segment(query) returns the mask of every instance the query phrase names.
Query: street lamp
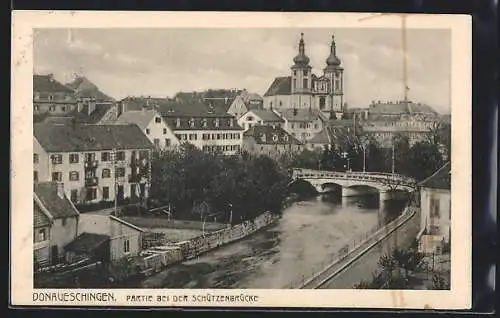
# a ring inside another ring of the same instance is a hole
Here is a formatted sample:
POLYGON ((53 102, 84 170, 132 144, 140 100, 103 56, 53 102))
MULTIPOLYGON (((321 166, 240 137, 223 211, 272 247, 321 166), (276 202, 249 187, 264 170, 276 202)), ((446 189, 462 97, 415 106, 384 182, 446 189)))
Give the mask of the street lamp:
POLYGON ((232 203, 228 203, 228 205, 230 209, 230 214, 229 223, 230 227, 232 225, 233 213, 233 208, 232 210, 233 206, 232 203))
POLYGON ((343 152, 343 154, 342 154, 344 159, 347 159, 347 170, 350 171, 351 171, 350 166, 350 157, 349 159, 348 154, 347 152, 343 152))

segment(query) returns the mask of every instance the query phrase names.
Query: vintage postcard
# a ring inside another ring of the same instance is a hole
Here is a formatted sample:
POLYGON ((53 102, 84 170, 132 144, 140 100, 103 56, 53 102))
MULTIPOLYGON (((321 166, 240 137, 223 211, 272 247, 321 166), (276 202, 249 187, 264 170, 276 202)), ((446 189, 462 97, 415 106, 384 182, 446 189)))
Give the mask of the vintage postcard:
POLYGON ((13 13, 12 51, 12 117, 11 305, 68 306, 169 306, 455 309, 471 308, 471 19, 467 16, 379 14, 200 12, 110 12, 18 11, 13 13))

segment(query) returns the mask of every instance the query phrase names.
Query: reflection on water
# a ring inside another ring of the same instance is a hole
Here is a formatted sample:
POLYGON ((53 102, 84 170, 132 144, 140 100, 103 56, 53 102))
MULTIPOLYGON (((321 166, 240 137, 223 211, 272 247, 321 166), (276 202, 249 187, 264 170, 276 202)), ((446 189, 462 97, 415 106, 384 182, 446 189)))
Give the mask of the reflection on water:
POLYGON ((303 275, 308 276, 313 269, 332 260, 337 252, 344 246, 376 226, 384 224, 397 217, 404 207, 405 201, 386 201, 379 203, 378 195, 342 198, 337 195, 326 194, 295 203, 283 211, 283 216, 275 225, 248 238, 221 248, 146 279, 143 283, 143 287, 156 288, 160 287, 173 288, 282 288, 303 275))

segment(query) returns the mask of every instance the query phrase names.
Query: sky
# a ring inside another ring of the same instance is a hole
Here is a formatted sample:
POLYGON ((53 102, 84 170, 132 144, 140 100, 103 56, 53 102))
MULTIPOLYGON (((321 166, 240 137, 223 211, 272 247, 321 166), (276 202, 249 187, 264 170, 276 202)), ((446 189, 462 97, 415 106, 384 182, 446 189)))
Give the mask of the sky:
MULTIPOLYGON (((293 57, 297 54, 300 32, 304 33, 305 49, 314 73, 321 75, 330 51, 331 37, 335 35, 337 53, 344 68, 344 99, 350 107, 367 107, 372 100, 394 101, 403 99, 404 90, 403 71, 404 60, 401 29, 330 29, 292 28, 244 29, 238 28, 220 29, 36 29, 34 35, 34 74, 53 74, 56 79, 64 83, 70 82, 75 73, 85 76, 107 94, 117 99, 129 96, 171 96, 180 91, 184 92, 223 88, 234 88, 243 89, 263 95, 275 77, 290 75, 293 57)), ((449 30, 431 29, 407 30, 406 38, 409 100, 428 104, 440 113, 450 113, 450 79, 451 39, 449 30)))

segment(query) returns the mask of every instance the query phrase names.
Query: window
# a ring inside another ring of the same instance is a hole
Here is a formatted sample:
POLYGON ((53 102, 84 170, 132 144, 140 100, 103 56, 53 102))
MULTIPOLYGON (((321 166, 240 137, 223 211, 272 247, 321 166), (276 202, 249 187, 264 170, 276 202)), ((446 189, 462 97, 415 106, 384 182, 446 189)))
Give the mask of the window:
POLYGON ((102 178, 110 178, 111 176, 111 174, 110 169, 103 169, 102 172, 102 178))
POLYGON ((130 251, 130 241, 127 239, 124 240, 124 246, 123 244, 124 249, 124 253, 129 253, 130 251))
POLYGON ((124 177, 125 175, 125 168, 121 167, 117 167, 115 171, 116 178, 117 177, 124 177))
POLYGON ((295 82, 297 82, 295 78, 293 80, 293 89, 296 89, 297 84, 296 86, 297 83, 295 82))
POLYGON ((39 162, 39 158, 38 154, 34 153, 33 156, 33 163, 36 164, 39 162))
POLYGON ((319 102, 320 106, 319 104, 321 110, 325 109, 326 104, 326 100, 325 97, 320 97, 319 102))
POLYGON ((48 95, 48 99, 49 101, 53 101, 54 99, 52 95, 48 95))
POLYGON ((146 134, 149 135, 150 134, 150 130, 148 127, 146 130, 146 134))
POLYGON ((166 135, 167 133, 167 128, 163 128, 163 134, 166 135))
POLYGON ((108 200, 109 198, 109 187, 103 187, 102 192, 102 196, 103 200, 108 200))
POLYGON ((294 129, 295 127, 294 123, 291 124, 291 129, 294 129))
POLYGON ((303 79, 303 88, 308 88, 308 79, 303 79))
POLYGON ((78 181, 79 179, 79 173, 76 171, 73 171, 69 172, 69 180, 72 181, 78 181))
POLYGON ((51 156, 52 162, 52 164, 61 164, 62 162, 62 155, 60 154, 56 154, 51 156))
POLYGON ((439 218, 440 216, 440 204, 439 199, 435 198, 431 198, 430 203, 430 213, 431 217, 439 218))
POLYGON ((110 161, 111 157, 110 159, 110 152, 102 152, 101 155, 101 161, 105 162, 110 161))
POLYGON ((86 153, 85 156, 85 161, 90 162, 94 161, 95 159, 95 153, 86 153))
POLYGON ((34 110, 38 112, 40 109, 39 110, 39 105, 35 105, 34 108, 34 110))
POLYGON ((72 189, 74 190, 71 190, 70 194, 70 198, 73 203, 77 202, 78 198, 78 191, 76 189, 72 189))
POLYGON ((97 192, 96 188, 88 188, 86 192, 86 200, 89 201, 95 200, 97 197, 97 192))
POLYGON ((155 117, 155 123, 161 123, 161 117, 155 117))
POLYGON ((55 106, 50 106, 49 109, 50 112, 55 112, 55 106))
POLYGON ((141 150, 143 151, 139 151, 139 159, 149 159, 149 152, 146 150, 141 150))
POLYGON ((125 159, 125 152, 123 151, 119 151, 117 152, 116 153, 116 161, 124 161, 125 159))
POLYGON ((161 147, 160 146, 160 139, 156 138, 154 140, 154 146, 157 148, 161 147))
POLYGON ((295 69, 293 72, 294 77, 295 76, 297 75, 297 71, 295 69))
POLYGON ((74 163, 78 163, 79 161, 79 155, 77 154, 70 154, 69 157, 69 162, 73 164, 74 163))
POLYGON ((61 108, 62 112, 66 112, 66 106, 61 106, 61 108))
POLYGON ((214 123, 216 128, 219 127, 219 119, 218 118, 214 120, 216 121, 214 123))
POLYGON ((318 129, 318 124, 314 124, 314 128, 317 129, 318 129))
POLYGON ((280 99, 279 104, 279 106, 282 106, 282 101, 280 99))
POLYGON ((62 172, 53 172, 52 175, 52 181, 56 181, 58 182, 62 181, 62 172))
POLYGON ((39 242, 47 240, 47 238, 46 229, 39 229, 38 232, 38 240, 39 242))
POLYGON ((177 118, 176 121, 176 127, 179 128, 181 124, 180 118, 177 118))
POLYGON ((38 171, 34 171, 33 174, 33 178, 34 182, 38 182, 38 171))
POLYGON ((308 71, 307 70, 303 70, 303 76, 307 76, 308 75, 308 71))
POLYGON ((247 116, 247 120, 250 121, 254 121, 254 117, 252 116, 247 116))
POLYGON ((165 141, 165 147, 170 147, 171 145, 171 140, 168 138, 166 138, 165 141))
POLYGON ((189 125, 190 127, 194 127, 195 122, 193 118, 192 117, 189 121, 189 125))

